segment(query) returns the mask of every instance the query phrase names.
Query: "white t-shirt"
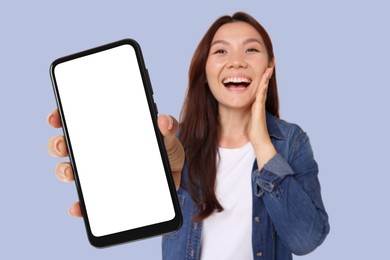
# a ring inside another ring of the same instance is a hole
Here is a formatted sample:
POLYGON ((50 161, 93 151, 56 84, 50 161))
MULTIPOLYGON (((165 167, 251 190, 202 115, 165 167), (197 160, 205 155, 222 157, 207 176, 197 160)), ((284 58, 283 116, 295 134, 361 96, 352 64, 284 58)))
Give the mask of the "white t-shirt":
POLYGON ((201 260, 212 260, 219 259, 226 260, 230 259, 235 260, 240 259, 244 260, 249 259, 253 259, 253 255, 251 238, 252 232, 252 198, 251 175, 255 154, 253 147, 249 141, 247 144, 242 147, 233 149, 219 148, 220 159, 218 161, 216 183, 216 197, 224 209, 222 212, 215 212, 203 221, 202 237, 201 242, 201 260))

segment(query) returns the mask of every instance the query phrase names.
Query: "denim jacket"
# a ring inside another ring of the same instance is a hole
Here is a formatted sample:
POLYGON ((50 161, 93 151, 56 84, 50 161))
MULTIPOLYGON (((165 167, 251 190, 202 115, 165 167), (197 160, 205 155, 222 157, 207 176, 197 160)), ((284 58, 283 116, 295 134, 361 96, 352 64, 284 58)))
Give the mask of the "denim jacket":
MULTIPOLYGON (((298 126, 276 118, 267 113, 267 127, 272 142, 278 153, 266 163, 262 169, 258 170, 257 164, 255 159, 251 176, 253 205, 252 210, 252 237, 253 259, 280 260, 287 260, 292 259, 292 254, 301 255, 307 254, 312 251, 322 243, 329 232, 328 216, 323 205, 318 177, 318 167, 313 155, 308 136, 298 126)), ((191 218, 199 212, 188 191, 182 185, 178 190, 178 196, 183 216, 183 226, 178 230, 163 236, 162 243, 163 259, 168 260, 200 259, 202 222, 193 222, 191 218)), ((187 181, 187 169, 183 167, 181 185, 187 181)))

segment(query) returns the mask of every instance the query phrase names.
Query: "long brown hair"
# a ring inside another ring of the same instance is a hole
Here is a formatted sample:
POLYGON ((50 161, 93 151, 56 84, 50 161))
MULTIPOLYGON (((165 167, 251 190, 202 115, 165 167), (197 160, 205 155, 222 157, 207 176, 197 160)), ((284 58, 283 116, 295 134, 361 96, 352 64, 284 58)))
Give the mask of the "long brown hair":
MULTIPOLYGON (((222 212, 223 208, 218 201, 215 194, 215 185, 217 166, 217 157, 218 147, 221 129, 218 108, 218 103, 212 94, 206 82, 205 66, 207 61, 212 40, 215 34, 220 27, 225 24, 240 21, 247 23, 255 28, 261 36, 264 42, 270 62, 274 57, 272 43, 266 31, 254 18, 247 14, 242 12, 238 12, 231 16, 222 16, 213 23, 200 42, 193 55, 190 66, 189 73, 189 82, 186 96, 180 116, 181 125, 180 136, 180 140, 184 147, 186 157, 188 182, 184 184, 190 193, 192 198, 200 210, 199 214, 193 220, 200 221, 211 215, 216 210, 222 212)), ((269 83, 266 102, 266 110, 274 116, 279 118, 279 107, 275 69, 269 83)))

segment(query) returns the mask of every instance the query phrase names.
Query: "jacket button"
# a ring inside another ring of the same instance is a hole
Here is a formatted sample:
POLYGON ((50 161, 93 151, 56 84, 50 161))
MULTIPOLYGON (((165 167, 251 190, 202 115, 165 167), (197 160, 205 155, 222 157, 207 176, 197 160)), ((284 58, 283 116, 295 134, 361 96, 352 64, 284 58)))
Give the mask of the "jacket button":
POLYGON ((256 256, 261 257, 262 256, 262 252, 260 251, 259 250, 256 254, 256 256))
POLYGON ((260 221, 260 217, 257 216, 253 219, 255 219, 255 222, 259 223, 260 221))

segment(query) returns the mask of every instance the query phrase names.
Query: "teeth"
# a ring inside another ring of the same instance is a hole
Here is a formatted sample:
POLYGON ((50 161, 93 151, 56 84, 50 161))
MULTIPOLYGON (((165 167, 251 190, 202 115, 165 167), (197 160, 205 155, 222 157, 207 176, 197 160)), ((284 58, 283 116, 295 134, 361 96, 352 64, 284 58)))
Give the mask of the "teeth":
POLYGON ((229 77, 231 78, 227 78, 224 80, 223 81, 224 84, 233 83, 246 83, 250 84, 251 82, 252 81, 248 78, 244 77, 229 77))

